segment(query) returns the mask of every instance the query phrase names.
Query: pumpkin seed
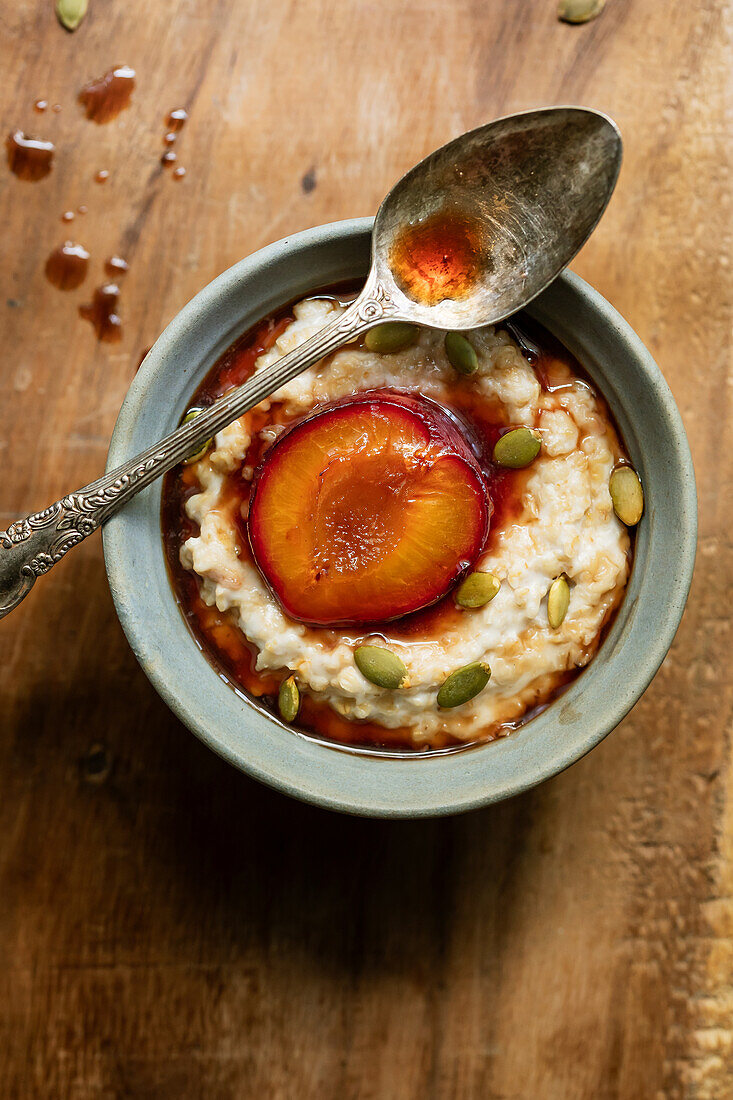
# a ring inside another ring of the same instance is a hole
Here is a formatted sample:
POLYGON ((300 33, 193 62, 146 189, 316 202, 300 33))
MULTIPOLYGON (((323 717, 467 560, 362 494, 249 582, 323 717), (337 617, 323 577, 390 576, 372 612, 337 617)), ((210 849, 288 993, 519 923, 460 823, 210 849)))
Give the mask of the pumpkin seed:
POLYGON ((445 708, 453 708, 464 704, 480 693, 489 682, 491 672, 489 666, 482 662, 476 662, 460 668, 447 677, 437 694, 437 701, 439 706, 445 708))
MULTIPOLYGON (((192 464, 203 458, 213 441, 213 436, 203 442, 197 450, 187 456, 182 462, 187 465, 192 464)), ((181 425, 188 423, 204 410, 200 408, 192 408, 186 413, 181 422, 181 425)))
POLYGON ((468 339, 458 332, 447 332, 444 343, 446 354, 451 364, 460 374, 469 375, 475 372, 478 367, 478 357, 475 349, 468 339))
POLYGON ((612 472, 609 482, 609 489, 616 515, 626 526, 635 526, 641 518, 644 507, 644 497, 641 482, 635 470, 629 466, 620 466, 612 472))
POLYGON ((366 347, 369 351, 380 354, 392 354, 406 349, 416 342, 418 334, 418 326, 403 322, 386 322, 373 328, 367 332, 364 341, 366 347))
POLYGON ((457 589, 455 600, 458 605, 464 608, 479 608, 491 601, 497 594, 500 588, 500 581, 493 574, 486 572, 475 572, 467 576, 457 589))
POLYGON ((521 427, 512 430, 501 436, 495 445, 493 453, 494 461, 501 466, 516 469, 528 466, 537 456, 541 447, 541 440, 538 433, 526 427, 521 427))
POLYGON ((56 0, 55 9, 57 17, 59 21, 65 29, 72 31, 76 30, 82 21, 86 13, 88 5, 88 0, 56 0))
POLYGON ((390 650, 384 647, 371 645, 364 645, 357 648, 354 653, 354 659, 357 667, 363 676, 370 682, 385 689, 393 690, 407 686, 407 671, 406 667, 400 658, 390 650))
POLYGON ((278 696, 278 709, 281 717, 285 722, 292 723, 297 716, 300 704, 300 693, 294 676, 291 675, 281 683, 278 696))
POLYGON ((579 24, 587 22, 597 17, 605 7, 605 0, 560 0, 558 8, 558 16, 560 20, 574 24, 579 24))
POLYGON ((547 604, 548 623, 552 629, 558 629, 564 620, 569 606, 570 588, 566 575, 562 574, 551 583, 548 593, 547 604))

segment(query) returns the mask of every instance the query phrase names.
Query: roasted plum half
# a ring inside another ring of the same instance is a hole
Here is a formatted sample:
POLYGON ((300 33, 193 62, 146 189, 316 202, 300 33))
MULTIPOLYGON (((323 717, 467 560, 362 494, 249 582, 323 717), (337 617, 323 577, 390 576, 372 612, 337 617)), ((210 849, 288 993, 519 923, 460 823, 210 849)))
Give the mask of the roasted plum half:
POLYGON ((453 416, 430 399, 387 391, 371 391, 323 407, 283 432, 266 454, 255 476, 248 521, 251 550, 262 574, 290 617, 318 626, 385 622, 424 608, 441 598, 479 555, 487 537, 492 507, 480 466, 467 435, 453 416))

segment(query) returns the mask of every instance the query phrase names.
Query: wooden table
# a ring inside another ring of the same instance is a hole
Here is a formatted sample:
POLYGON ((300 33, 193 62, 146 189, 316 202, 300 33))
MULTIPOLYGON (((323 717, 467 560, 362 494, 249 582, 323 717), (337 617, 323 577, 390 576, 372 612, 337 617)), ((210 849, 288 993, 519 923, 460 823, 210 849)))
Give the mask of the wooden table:
POLYGON ((209 752, 175 720, 148 684, 122 637, 106 584, 98 535, 71 555, 0 628, 0 1092, 5 1097, 318 1098, 482 1098, 721 1098, 733 1095, 733 795, 730 776, 731 652, 730 425, 724 405, 731 298, 727 212, 723 0, 611 0, 598 20, 576 28, 556 21, 554 0, 198 1, 96 0, 75 36, 56 25, 50 0, 17 0, 3 7, 0 106, 4 134, 16 126, 57 143, 54 170, 40 183, 19 182, 0 164, 3 209, 0 527, 100 473, 117 411, 143 351, 192 294, 235 261, 273 239, 324 221, 372 212, 397 175, 438 144, 497 115, 536 105, 578 101, 611 112, 625 134, 625 165, 611 207, 574 267, 620 309, 654 353, 682 408, 700 480, 701 538, 690 604, 671 653, 650 689, 621 727, 585 760, 557 779, 506 804, 449 820, 394 824, 342 818, 289 801, 245 779, 209 752), (76 310, 103 279, 102 261, 115 251, 131 263, 122 291, 123 341, 101 345, 76 310), (138 72, 132 106, 106 127, 86 121, 74 98, 82 83, 123 61, 138 72), (88 246, 92 256, 88 281, 77 292, 58 292, 43 277, 46 255, 67 236, 88 246), (166 111, 182 105, 191 112, 177 149, 188 174, 178 183, 159 164, 166 111), (64 228, 59 216, 81 204, 89 209, 64 228), (50 102, 43 116, 31 109, 37 97, 50 102))

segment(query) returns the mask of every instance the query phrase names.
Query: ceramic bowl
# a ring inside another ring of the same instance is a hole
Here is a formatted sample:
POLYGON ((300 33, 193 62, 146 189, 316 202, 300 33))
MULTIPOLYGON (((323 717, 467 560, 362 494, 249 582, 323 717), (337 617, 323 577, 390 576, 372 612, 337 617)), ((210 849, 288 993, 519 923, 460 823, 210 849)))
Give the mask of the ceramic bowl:
MULTIPOLYGON (((692 463, 680 415, 658 367, 635 333, 606 301, 576 275, 565 272, 531 305, 529 312, 557 336, 579 360, 609 402, 645 488, 646 514, 639 528, 630 586, 609 634, 591 664, 549 708, 517 732, 496 742, 441 755, 390 756, 332 746, 286 727, 238 695, 208 663, 188 629, 174 599, 166 571, 160 529, 161 483, 148 488, 104 527, 104 553, 110 586, 122 627, 146 675, 172 710, 204 743, 246 774, 290 795, 332 809, 361 815, 408 818, 458 812, 508 798, 562 771, 599 743, 626 715, 652 680, 671 644, 682 615, 691 579, 696 541, 696 497, 692 463)), ((109 451, 108 470, 121 463, 176 427, 198 382, 237 336, 274 309, 317 288, 366 275, 369 265, 371 218, 320 226, 275 243, 232 267, 200 292, 171 322, 145 359, 122 406, 109 451)))

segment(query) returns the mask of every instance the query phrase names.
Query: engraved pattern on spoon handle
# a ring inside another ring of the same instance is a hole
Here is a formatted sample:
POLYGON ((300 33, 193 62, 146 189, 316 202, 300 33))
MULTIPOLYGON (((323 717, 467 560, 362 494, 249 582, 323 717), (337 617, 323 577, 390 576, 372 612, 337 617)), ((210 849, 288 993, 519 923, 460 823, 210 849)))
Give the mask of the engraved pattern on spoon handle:
POLYGON ((99 527, 144 488, 191 453, 203 442, 316 362, 368 329, 384 317, 395 317, 398 310, 381 284, 371 278, 359 297, 334 321, 268 369, 259 372, 152 447, 95 481, 38 512, 12 523, 5 531, 0 530, 0 618, 4 617, 24 599, 38 577, 46 573, 71 549, 99 527))

